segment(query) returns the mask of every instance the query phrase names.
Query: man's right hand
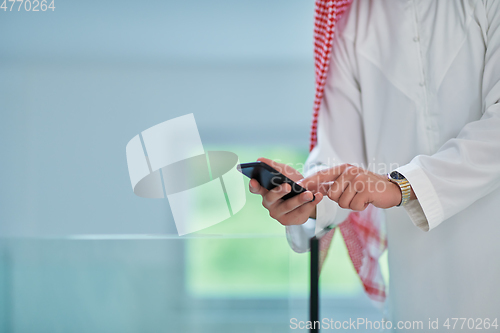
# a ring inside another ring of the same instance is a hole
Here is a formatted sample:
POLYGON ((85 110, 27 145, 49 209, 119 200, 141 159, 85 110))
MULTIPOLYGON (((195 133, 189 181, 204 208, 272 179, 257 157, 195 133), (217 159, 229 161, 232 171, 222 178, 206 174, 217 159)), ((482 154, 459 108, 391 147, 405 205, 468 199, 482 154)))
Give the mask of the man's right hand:
MULTIPOLYGON (((318 192, 313 196, 313 192, 307 191, 286 200, 280 199, 292 190, 290 184, 283 184, 271 190, 264 189, 255 179, 251 179, 249 186, 250 192, 262 195, 262 205, 268 210, 271 217, 275 219, 283 225, 297 225, 305 223, 307 219, 316 217, 316 206, 323 198, 323 194, 318 192), (311 201, 315 196, 315 201, 311 201)), ((269 165, 289 178, 296 182, 304 177, 296 170, 285 164, 280 163, 264 158, 260 158, 257 160, 269 165)))

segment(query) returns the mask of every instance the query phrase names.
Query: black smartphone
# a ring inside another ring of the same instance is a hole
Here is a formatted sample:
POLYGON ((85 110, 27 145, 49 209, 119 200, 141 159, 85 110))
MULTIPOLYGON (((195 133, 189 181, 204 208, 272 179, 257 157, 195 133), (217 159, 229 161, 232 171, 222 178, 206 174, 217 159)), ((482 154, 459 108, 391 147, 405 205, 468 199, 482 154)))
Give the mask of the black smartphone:
MULTIPOLYGON (((288 183, 291 187, 291 191, 281 198, 284 200, 286 200, 306 191, 306 189, 297 184, 293 181, 281 173, 270 166, 262 162, 259 161, 255 162, 238 164, 236 169, 248 177, 252 179, 253 178, 257 180, 259 184, 268 190, 270 190, 284 183, 288 183)), ((314 193, 312 202, 315 200, 314 193)))

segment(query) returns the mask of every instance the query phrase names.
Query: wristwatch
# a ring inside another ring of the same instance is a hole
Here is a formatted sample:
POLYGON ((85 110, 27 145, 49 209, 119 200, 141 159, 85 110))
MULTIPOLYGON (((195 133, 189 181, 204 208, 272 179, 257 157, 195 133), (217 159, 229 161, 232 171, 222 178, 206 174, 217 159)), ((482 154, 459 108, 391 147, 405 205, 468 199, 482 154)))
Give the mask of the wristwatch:
POLYGON ((393 172, 388 173, 388 180, 398 185, 401 191, 402 195, 402 199, 400 203, 397 207, 406 205, 409 202, 410 198, 411 190, 411 186, 407 179, 401 174, 400 173, 396 171, 391 171, 393 172))

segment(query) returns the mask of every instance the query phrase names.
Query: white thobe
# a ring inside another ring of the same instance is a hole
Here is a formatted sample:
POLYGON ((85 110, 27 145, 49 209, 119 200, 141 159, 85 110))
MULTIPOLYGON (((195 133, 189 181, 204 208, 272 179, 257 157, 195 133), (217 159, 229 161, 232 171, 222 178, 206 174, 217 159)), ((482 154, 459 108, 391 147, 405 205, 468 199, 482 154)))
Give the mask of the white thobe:
MULTIPOLYGON (((439 319, 440 330, 448 331, 443 325, 447 318, 500 318, 500 45, 500 0, 355 0, 338 24, 324 98, 319 116, 318 144, 308 157, 306 174, 341 163, 357 164, 381 174, 396 169, 408 179, 418 199, 403 207, 386 210, 390 274, 389 295, 390 319, 396 322, 400 320, 423 321, 426 329, 429 320, 439 319)), ((317 219, 300 226, 287 227, 289 242, 296 251, 307 251, 306 239, 314 232, 319 233, 325 226, 342 222, 347 213, 326 197, 318 206, 317 219)))

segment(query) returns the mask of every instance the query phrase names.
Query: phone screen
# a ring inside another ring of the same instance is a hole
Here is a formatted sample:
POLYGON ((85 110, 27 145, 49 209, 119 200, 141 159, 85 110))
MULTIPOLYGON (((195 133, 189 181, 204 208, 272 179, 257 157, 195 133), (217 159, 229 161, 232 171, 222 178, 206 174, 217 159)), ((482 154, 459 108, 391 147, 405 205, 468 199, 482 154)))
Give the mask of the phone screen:
MULTIPOLYGON (((238 170, 248 177, 252 179, 256 179, 259 183, 262 186, 268 190, 270 190, 284 183, 287 183, 291 185, 291 191, 281 198, 284 200, 286 200, 306 191, 306 189, 297 184, 293 181, 281 173, 270 166, 262 162, 258 161, 257 162, 245 163, 240 164, 237 166, 238 170)), ((312 201, 314 201, 314 196, 312 201)))

